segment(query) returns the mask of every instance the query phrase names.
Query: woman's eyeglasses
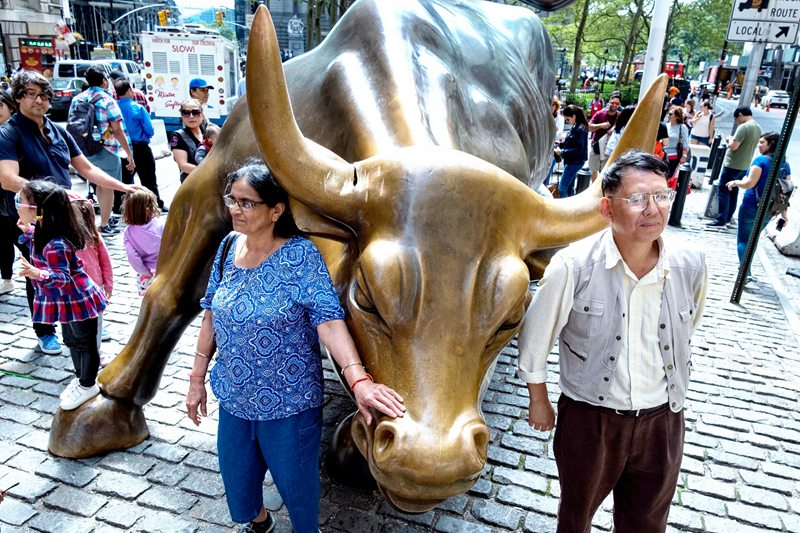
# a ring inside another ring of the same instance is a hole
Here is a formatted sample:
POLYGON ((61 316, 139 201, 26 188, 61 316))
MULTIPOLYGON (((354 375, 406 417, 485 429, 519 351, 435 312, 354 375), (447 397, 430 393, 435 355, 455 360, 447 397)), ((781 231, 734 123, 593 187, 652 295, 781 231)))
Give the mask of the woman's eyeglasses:
POLYGON ((230 195, 226 195, 222 197, 224 203, 226 207, 231 208, 237 205, 241 210, 246 211, 250 211, 257 206, 266 203, 262 201, 255 201, 244 199, 237 199, 230 195))
POLYGON ((15 195, 14 198, 14 202, 15 208, 19 209, 20 208, 37 208, 38 206, 30 204, 22 203, 21 198, 19 195, 15 195))
POLYGON ((189 110, 185 109, 181 109, 180 111, 181 115, 187 117, 191 115, 197 117, 201 115, 202 111, 199 109, 193 109, 189 110))

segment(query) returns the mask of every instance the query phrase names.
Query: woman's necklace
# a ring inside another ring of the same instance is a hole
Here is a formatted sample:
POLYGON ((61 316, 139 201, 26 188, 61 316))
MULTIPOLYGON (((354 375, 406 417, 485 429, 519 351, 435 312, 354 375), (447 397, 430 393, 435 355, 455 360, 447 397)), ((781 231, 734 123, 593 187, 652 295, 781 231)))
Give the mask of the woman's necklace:
POLYGON ((251 271, 245 276, 245 281, 237 292, 240 294, 245 293, 249 285, 251 280, 257 276, 255 272, 258 268, 269 256, 273 249, 277 240, 274 236, 270 245, 267 249, 265 253, 257 264, 251 268, 241 270, 247 270, 251 271))

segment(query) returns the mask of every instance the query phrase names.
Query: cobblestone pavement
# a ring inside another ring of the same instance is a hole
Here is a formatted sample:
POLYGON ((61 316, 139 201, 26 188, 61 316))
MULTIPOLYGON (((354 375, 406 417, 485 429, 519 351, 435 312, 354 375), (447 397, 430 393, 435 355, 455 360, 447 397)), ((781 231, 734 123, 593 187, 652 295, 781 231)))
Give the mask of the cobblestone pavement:
MULTIPOLYGON (((704 320, 693 341, 693 372, 688 404, 685 457, 669 520, 670 531, 727 532, 800 531, 800 350, 788 316, 796 323, 795 305, 799 280, 784 275, 787 266, 798 266, 800 260, 782 257, 766 239, 752 270, 760 281, 747 289, 739 306, 728 303, 736 270, 735 230, 708 231, 696 214, 704 209, 707 189, 688 196, 683 229, 669 228, 669 232, 700 244, 706 250, 710 269, 710 288, 704 320), (790 296, 779 299, 775 289, 790 296)), ((185 417, 183 401, 198 323, 188 328, 171 358, 155 399, 144 408, 152 436, 136 448, 85 460, 65 460, 47 454, 48 431, 59 394, 70 378, 70 360, 66 355, 50 356, 38 352, 25 305, 23 285, 18 279, 15 293, 0 296, 0 370, 24 376, 0 375, 0 489, 19 483, 0 506, 0 528, 3 533, 15 532, 226 531, 231 528, 215 454, 216 404, 212 403, 210 419, 197 429, 185 417)), ((322 523, 324 532, 403 532, 554 531, 559 488, 551 444, 552 434, 535 432, 526 424, 527 391, 515 376, 516 342, 504 348, 483 407, 491 433, 488 465, 473 489, 422 515, 406 515, 392 510, 377 492, 343 487, 329 478, 323 465, 322 523)), ((118 235, 109 241, 117 282, 105 320, 113 339, 103 344, 103 352, 116 353, 131 333, 141 303, 118 235)), ((335 424, 353 408, 328 370, 323 453, 335 424)), ((291 531, 286 514, 274 485, 266 483, 263 501, 278 516, 278 532, 291 531)), ((611 505, 608 499, 594 519, 594 532, 611 529, 611 505)), ((549 363, 552 398, 557 398, 557 362, 553 354, 549 363)))

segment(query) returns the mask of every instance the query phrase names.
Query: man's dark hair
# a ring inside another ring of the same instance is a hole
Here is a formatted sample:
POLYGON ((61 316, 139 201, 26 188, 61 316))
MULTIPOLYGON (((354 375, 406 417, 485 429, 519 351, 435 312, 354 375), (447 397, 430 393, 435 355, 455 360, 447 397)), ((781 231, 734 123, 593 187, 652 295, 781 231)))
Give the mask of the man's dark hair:
POLYGON ((741 115, 748 116, 752 116, 752 110, 748 107, 740 107, 736 109, 735 110, 733 114, 734 118, 738 118, 741 115))
POLYGON ((109 75, 109 76, 112 80, 117 81, 124 79, 127 79, 126 75, 123 73, 117 70, 112 70, 112 71, 109 75))
POLYGON ((40 73, 36 71, 28 70, 23 70, 14 75, 11 83, 12 95, 15 100, 21 100, 24 96, 23 94, 26 89, 26 86, 32 84, 38 86, 41 91, 52 101, 53 97, 53 92, 49 80, 40 73))
POLYGON ((87 81, 90 87, 99 87, 103 85, 103 81, 107 79, 107 75, 104 70, 95 66, 93 66, 88 68, 85 74, 85 78, 87 81))
POLYGON ((667 164, 657 157, 652 154, 636 150, 630 150, 615 160, 605 172, 602 179, 601 187, 603 196, 608 196, 613 194, 621 187, 623 178, 626 173, 631 170, 636 170, 644 172, 651 172, 663 177, 666 179, 668 168, 667 164))
POLYGON ((124 79, 119 80, 114 83, 116 94, 121 97, 127 93, 131 88, 131 84, 126 78, 122 78, 124 79))

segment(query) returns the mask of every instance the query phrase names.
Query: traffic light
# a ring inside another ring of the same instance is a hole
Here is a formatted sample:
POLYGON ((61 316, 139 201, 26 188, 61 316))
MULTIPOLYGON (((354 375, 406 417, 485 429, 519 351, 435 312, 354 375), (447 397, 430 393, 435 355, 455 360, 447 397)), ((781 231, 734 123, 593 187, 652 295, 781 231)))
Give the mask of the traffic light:
POLYGON ((225 12, 223 9, 219 9, 215 14, 216 22, 218 26, 222 26, 223 24, 223 19, 226 17, 225 12))
POLYGON ((158 17, 159 25, 164 26, 168 25, 167 24, 167 15, 168 11, 163 9, 158 11, 158 17))

